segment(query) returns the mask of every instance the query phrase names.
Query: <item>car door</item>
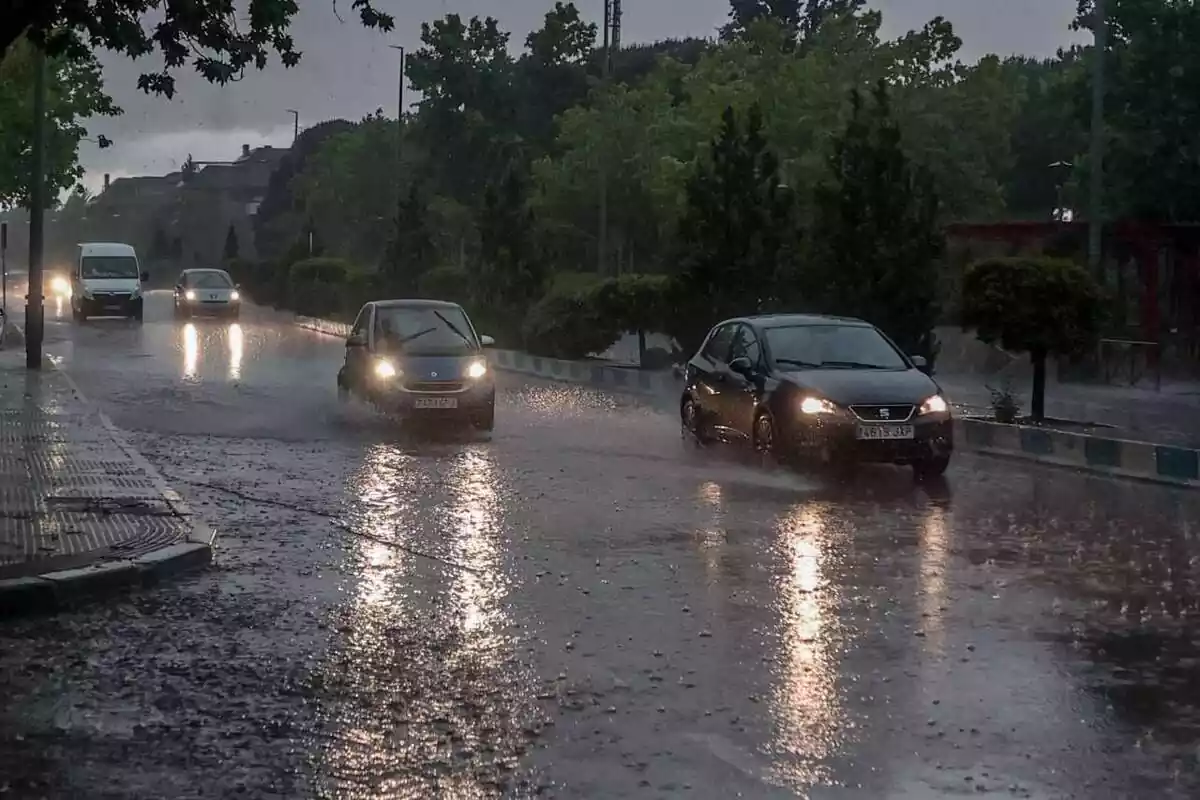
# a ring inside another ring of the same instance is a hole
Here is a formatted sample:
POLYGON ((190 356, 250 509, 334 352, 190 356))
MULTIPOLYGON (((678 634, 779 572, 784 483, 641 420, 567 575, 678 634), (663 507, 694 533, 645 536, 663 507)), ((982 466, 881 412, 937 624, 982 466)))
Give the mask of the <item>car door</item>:
POLYGON ((363 388, 370 357, 370 338, 372 305, 368 304, 361 309, 351 329, 350 337, 361 337, 366 344, 362 346, 346 346, 345 368, 349 385, 358 388, 363 388))
MULTIPOLYGON (((757 409, 760 384, 758 380, 728 369, 727 388, 721 395, 722 416, 725 420, 730 438, 750 439, 754 418, 757 409)), ((757 376, 763 374, 763 351, 757 335, 753 327, 745 323, 738 323, 732 337, 728 359, 729 363, 738 358, 748 358, 757 376)))
POLYGON ((725 423, 722 412, 722 396, 730 387, 728 380, 728 354, 735 328, 735 323, 726 323, 713 328, 697 355, 691 361, 693 393, 703 425, 723 439, 725 423))

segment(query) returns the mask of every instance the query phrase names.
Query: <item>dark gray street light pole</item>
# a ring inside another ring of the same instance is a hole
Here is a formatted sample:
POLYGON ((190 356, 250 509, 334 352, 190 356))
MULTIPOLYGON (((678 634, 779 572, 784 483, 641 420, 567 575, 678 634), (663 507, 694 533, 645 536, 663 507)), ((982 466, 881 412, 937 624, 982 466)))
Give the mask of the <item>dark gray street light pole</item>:
POLYGON ((1104 284, 1106 280, 1102 252, 1104 215, 1104 193, 1103 186, 1105 147, 1105 123, 1104 104, 1106 92, 1105 85, 1105 66, 1108 38, 1108 25, 1105 0, 1094 0, 1093 21, 1094 35, 1092 105, 1089 158, 1089 172, 1090 182, 1088 218, 1088 264, 1094 276, 1104 284))
POLYGON ((293 109, 289 109, 286 111, 294 117, 294 122, 293 129, 294 127, 293 145, 298 138, 299 130, 299 114, 298 110, 293 109))
POLYGON ((42 366, 42 352, 44 336, 43 283, 45 184, 46 58, 42 45, 38 42, 35 48, 32 147, 29 192, 29 211, 30 217, 28 279, 25 326, 26 344, 26 365, 28 369, 40 370, 42 366))

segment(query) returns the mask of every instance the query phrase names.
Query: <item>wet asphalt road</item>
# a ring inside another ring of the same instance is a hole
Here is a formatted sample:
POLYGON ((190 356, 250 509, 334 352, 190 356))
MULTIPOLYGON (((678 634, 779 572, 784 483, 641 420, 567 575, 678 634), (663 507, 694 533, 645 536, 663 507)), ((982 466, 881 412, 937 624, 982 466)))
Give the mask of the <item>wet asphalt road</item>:
POLYGON ((669 406, 504 376, 494 437, 411 439, 363 408, 337 406, 333 384, 341 343, 252 308, 238 324, 169 322, 169 295, 153 294, 141 328, 121 321, 51 322, 49 350, 222 536, 213 570, 86 610, 0 625, 0 797, 169 798, 791 797, 912 799, 975 796, 1040 798, 1184 798, 1199 793, 1200 649, 1195 640, 1198 500, 1184 492, 963 455, 941 485, 918 489, 906 471, 869 468, 844 487, 799 474, 767 471, 681 443, 669 406))

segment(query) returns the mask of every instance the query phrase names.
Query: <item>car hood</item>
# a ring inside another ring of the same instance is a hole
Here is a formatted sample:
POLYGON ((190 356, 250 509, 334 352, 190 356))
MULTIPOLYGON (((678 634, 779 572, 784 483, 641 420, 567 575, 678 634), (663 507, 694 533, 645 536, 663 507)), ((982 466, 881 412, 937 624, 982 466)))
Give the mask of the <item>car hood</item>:
POLYGON ((129 292, 139 288, 140 282, 138 278, 87 278, 82 280, 83 287, 87 290, 95 292, 129 292))
POLYGON ((917 404, 941 390, 935 381, 924 373, 916 369, 902 370, 869 370, 828 369, 788 372, 782 373, 782 378, 803 390, 811 392, 839 405, 908 403, 917 404))
POLYGON ((453 355, 423 355, 417 354, 405 355, 397 358, 398 365, 409 379, 434 381, 449 380, 457 380, 465 378, 468 365, 472 362, 479 359, 481 355, 474 353, 464 353, 453 355))

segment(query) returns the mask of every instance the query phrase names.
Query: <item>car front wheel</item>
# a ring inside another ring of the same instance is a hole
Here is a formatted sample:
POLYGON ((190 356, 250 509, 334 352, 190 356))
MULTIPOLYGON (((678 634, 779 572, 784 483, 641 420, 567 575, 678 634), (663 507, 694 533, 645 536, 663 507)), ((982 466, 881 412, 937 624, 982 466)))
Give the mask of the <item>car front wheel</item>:
POLYGON ((495 416, 495 410, 494 405, 491 405, 474 420, 474 427, 478 430, 484 432, 491 432, 494 430, 495 416))
POLYGON ((940 455, 932 456, 915 461, 912 465, 914 476, 919 480, 931 479, 941 477, 946 471, 950 462, 950 454, 942 454, 940 455))
POLYGON ((708 438, 704 435, 701 417, 701 410, 699 405, 691 396, 685 396, 680 407, 681 431, 685 437, 691 437, 697 444, 707 444, 708 438))

